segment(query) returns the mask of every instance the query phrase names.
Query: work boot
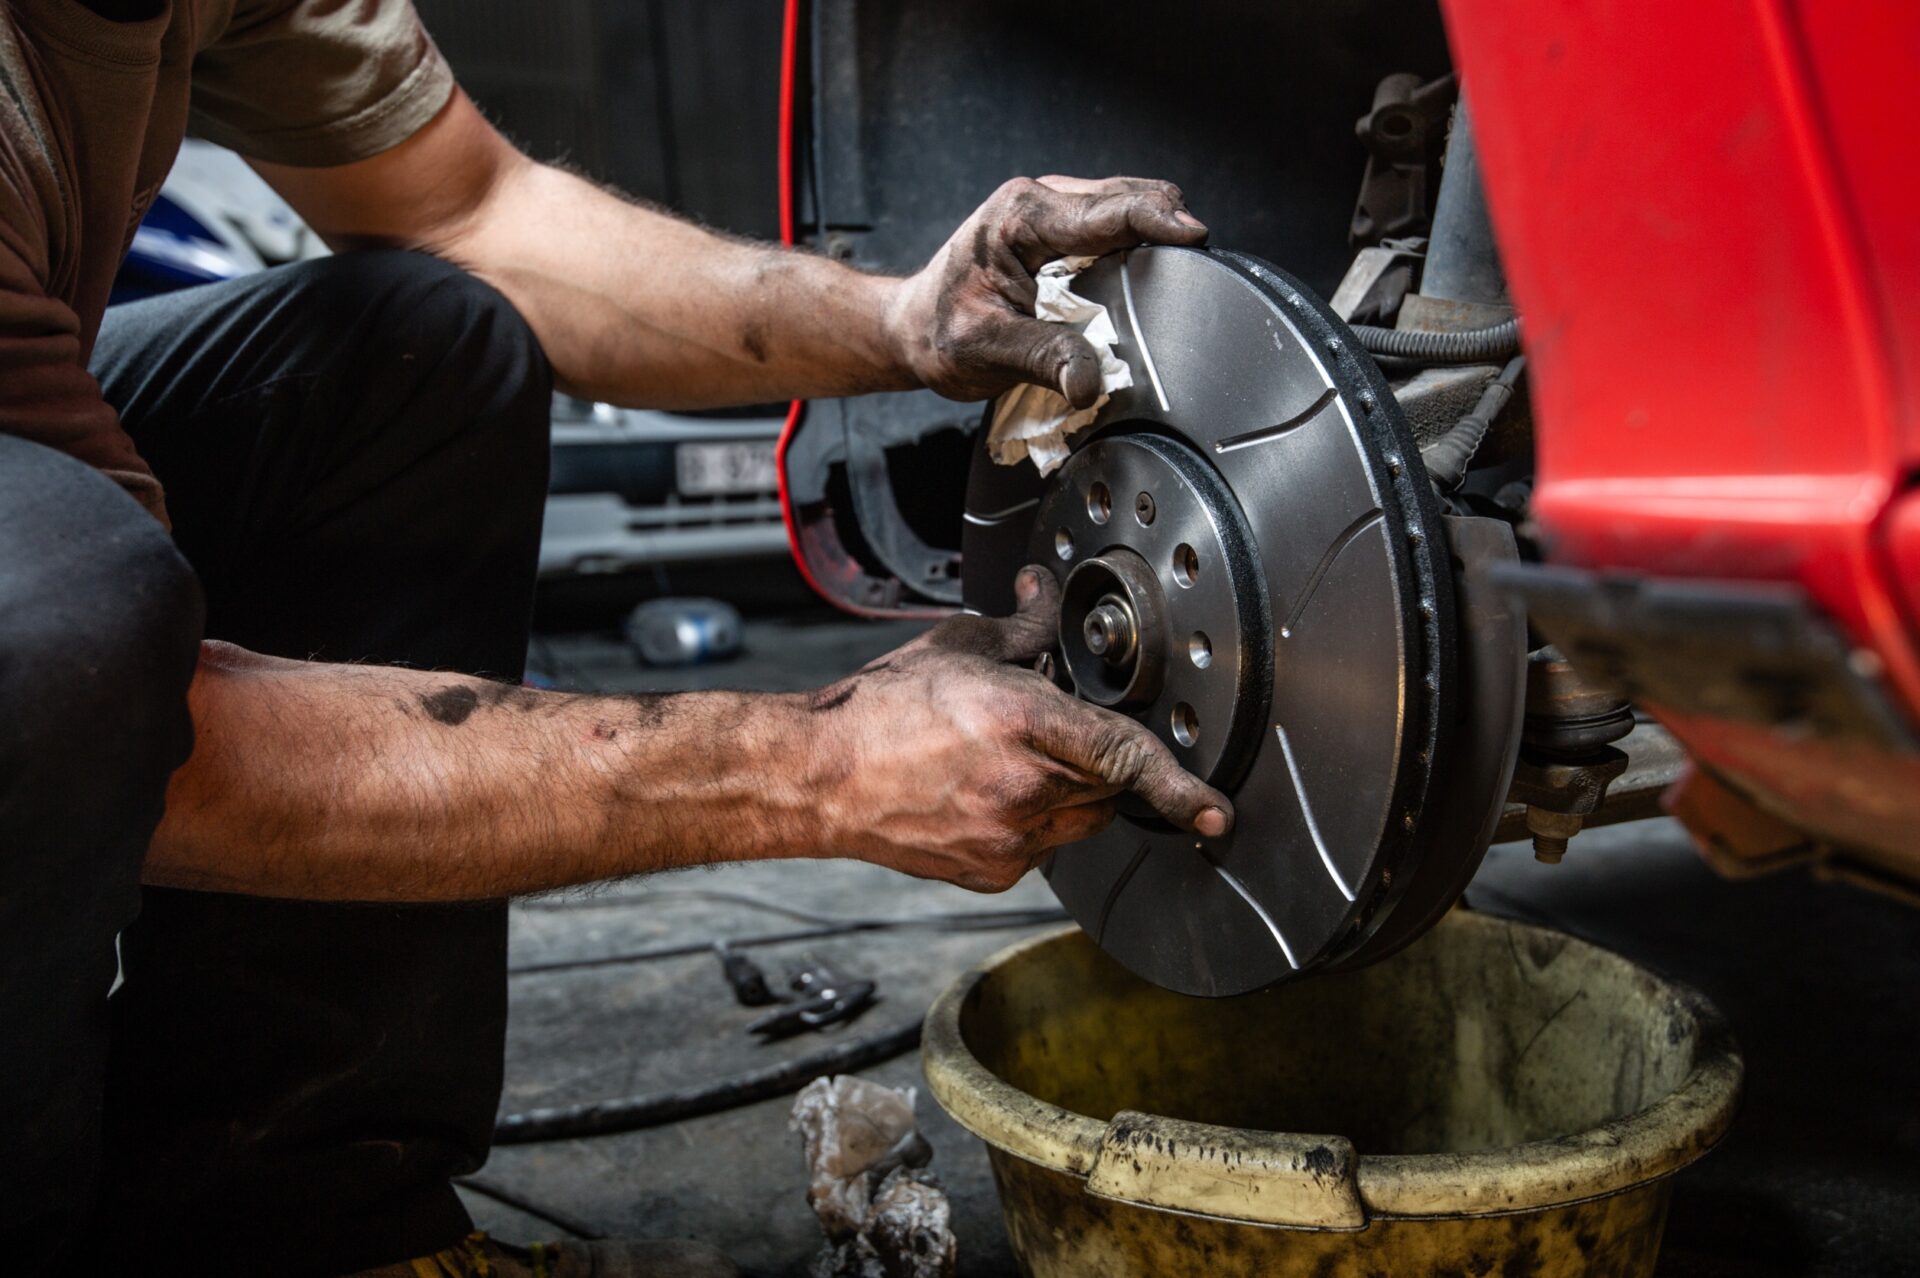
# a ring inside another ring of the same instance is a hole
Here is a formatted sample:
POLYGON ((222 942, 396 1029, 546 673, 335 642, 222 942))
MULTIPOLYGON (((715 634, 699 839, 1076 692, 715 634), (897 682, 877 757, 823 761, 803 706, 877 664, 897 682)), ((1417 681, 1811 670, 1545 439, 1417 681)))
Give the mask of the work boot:
POLYGON ((739 1269, 720 1250, 692 1240, 612 1240, 539 1243, 524 1247, 503 1243, 476 1231, 456 1246, 425 1257, 361 1272, 351 1278, 739 1278, 739 1269))

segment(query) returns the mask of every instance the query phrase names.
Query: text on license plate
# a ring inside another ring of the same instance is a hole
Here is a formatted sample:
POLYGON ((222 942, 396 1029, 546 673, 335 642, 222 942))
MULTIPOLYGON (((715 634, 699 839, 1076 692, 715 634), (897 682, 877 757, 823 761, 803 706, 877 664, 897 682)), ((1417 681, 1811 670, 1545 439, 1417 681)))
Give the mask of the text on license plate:
POLYGON ((701 443, 681 443, 676 448, 677 489, 683 496, 698 496, 772 491, 777 488, 775 442, 770 440, 701 443))

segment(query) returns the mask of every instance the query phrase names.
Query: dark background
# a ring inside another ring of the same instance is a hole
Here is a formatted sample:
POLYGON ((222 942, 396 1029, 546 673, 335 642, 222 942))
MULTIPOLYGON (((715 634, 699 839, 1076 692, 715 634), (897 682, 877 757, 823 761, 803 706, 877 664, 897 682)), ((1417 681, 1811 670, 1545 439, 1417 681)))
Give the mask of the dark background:
POLYGON ((774 0, 416 0, 416 6, 467 91, 490 117, 536 159, 558 159, 594 178, 730 231, 769 239, 777 237, 776 152, 782 5, 774 0))

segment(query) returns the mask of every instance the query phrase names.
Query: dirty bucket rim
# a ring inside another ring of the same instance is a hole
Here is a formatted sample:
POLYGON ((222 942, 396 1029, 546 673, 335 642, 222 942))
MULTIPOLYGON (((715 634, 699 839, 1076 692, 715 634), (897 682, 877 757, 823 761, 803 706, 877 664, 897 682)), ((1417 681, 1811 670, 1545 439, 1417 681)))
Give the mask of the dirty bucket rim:
MULTIPOLYGON (((1647 1107, 1581 1132, 1484 1151, 1432 1154, 1362 1154, 1346 1163, 1366 1219, 1500 1216, 1566 1206, 1619 1193, 1669 1177, 1705 1155, 1725 1135, 1739 1103, 1744 1067, 1732 1034, 1718 1010, 1700 993, 1593 943, 1551 929, 1471 911, 1454 911, 1441 927, 1495 927, 1562 940, 1642 973, 1694 1017, 1697 1044, 1691 1071, 1672 1092, 1647 1107)), ((922 1060, 929 1089, 954 1120, 992 1147, 1042 1167, 1085 1179, 1094 1172, 1114 1121, 1102 1121, 1052 1104, 1012 1086, 982 1064, 961 1036, 960 1017, 967 998, 988 975, 1031 952, 1084 935, 1072 924, 1000 950, 950 984, 934 1003, 924 1023, 922 1060)), ((1140 1205, 1249 1223, 1314 1228, 1343 1227, 1323 1220, 1253 1220, 1160 1194, 1140 1205)), ((1122 1114, 1132 1124, 1159 1116, 1122 1114)), ((1220 1127, 1222 1138, 1240 1133, 1220 1127)))

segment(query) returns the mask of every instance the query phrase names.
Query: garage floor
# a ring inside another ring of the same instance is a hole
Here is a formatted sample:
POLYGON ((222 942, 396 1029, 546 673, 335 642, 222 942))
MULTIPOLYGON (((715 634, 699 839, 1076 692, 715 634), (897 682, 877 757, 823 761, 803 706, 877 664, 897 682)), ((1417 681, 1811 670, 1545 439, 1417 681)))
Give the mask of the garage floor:
MULTIPOLYGON (((1524 847, 1495 848, 1468 898, 1475 907, 1550 923, 1609 946, 1700 987, 1728 1014, 1745 1049, 1749 1070, 1746 1108, 1724 1146, 1678 1181, 1660 1273, 1674 1277, 1920 1274, 1920 915, 1851 888, 1815 884, 1799 873, 1742 884, 1723 883, 1700 865, 1677 827, 1658 821, 1583 834, 1561 867, 1537 865, 1524 847)), ((752 1275, 802 1275, 818 1241, 784 1099, 645 1132, 498 1150, 477 1178, 609 1235, 694 1235, 725 1246, 752 1275)), ((742 1029, 753 1013, 735 1005, 711 955, 514 977, 505 1107, 510 1110, 622 1096, 716 1079, 822 1046, 818 1039, 761 1048, 742 1029)), ((1037 877, 994 899, 853 864, 793 862, 693 870, 516 907, 513 940, 516 964, 601 955, 677 941, 702 941, 793 928, 793 921, 721 892, 828 915, 887 916, 1053 903, 1037 877)), ((609 690, 703 686, 795 689, 819 685, 911 636, 913 625, 869 625, 812 615, 750 623, 741 660, 679 673, 638 670, 610 638, 553 635, 536 645, 535 665, 558 685, 609 690)), ((954 974, 1022 934, 905 931, 873 932, 754 951, 771 973, 806 951, 879 982, 884 1001, 842 1035, 865 1036, 910 1023, 954 974)), ((976 1142, 948 1121, 922 1090, 919 1113, 954 1203, 964 1276, 1012 1273, 983 1156, 976 1142)), ((481 1225, 507 1238, 554 1237, 556 1229, 479 1195, 468 1195, 481 1225)), ((893 1086, 920 1085, 916 1055, 863 1072, 893 1086)))

